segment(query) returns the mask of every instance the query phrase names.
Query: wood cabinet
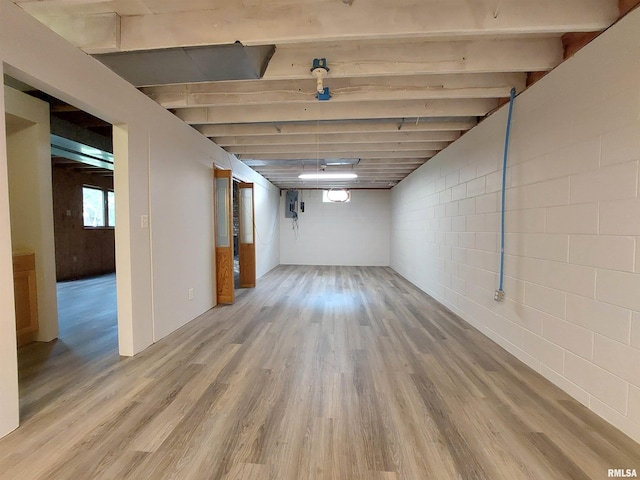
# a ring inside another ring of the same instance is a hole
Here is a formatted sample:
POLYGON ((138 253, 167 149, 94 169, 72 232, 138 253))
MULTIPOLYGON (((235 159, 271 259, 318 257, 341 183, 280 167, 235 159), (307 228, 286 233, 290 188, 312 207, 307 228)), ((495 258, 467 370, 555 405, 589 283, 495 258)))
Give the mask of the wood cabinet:
POLYGON ((38 315, 36 281, 35 258, 35 253, 13 253, 13 269, 16 325, 17 343, 19 347, 34 341, 38 328, 38 315))

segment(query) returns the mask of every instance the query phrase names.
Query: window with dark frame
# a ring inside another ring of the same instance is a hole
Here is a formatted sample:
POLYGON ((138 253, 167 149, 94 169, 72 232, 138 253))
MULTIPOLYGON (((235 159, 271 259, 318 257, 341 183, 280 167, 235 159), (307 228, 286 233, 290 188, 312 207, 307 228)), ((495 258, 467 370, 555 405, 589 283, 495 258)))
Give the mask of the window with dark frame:
POLYGON ((83 224, 85 228, 115 228, 115 199, 114 192, 108 189, 91 186, 83 186, 83 224))

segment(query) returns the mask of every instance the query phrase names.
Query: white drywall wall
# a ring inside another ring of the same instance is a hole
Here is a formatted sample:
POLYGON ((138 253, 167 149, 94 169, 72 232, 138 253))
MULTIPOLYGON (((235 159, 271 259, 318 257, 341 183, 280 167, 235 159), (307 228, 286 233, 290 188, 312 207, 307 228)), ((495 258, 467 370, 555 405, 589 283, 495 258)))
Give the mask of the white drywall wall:
POLYGON ((36 338, 40 341, 50 341, 58 337, 58 322, 55 259, 51 169, 49 106, 45 102, 8 87, 4 87, 5 99, 5 113, 17 123, 22 122, 23 126, 7 135, 7 157, 8 161, 12 249, 16 251, 26 251, 35 253, 36 282, 39 327, 36 338))
MULTIPOLYGON (((212 172, 214 163, 220 168, 232 168, 232 158, 220 148, 171 114, 98 62, 66 42, 8 0, 0 0, 0 65, 5 73, 107 121, 114 125, 115 184, 117 225, 116 236, 118 307, 118 330, 121 355, 133 355, 215 305, 215 278, 213 266, 213 215, 212 172), (142 226, 142 215, 149 216, 149 229, 142 226), (189 302, 187 294, 188 288, 194 288, 195 298, 189 302)), ((4 338, 0 374, 0 436, 17 425, 17 384, 15 380, 15 332, 12 294, 9 289, 0 289, 0 338, 4 338)), ((0 279, 10 285, 12 277, 6 148, 3 117, 0 132, 0 279)), ((256 195, 256 210, 273 222, 276 188, 264 181, 261 187, 263 194, 256 195), (266 206, 257 203, 267 200, 266 206)), ((278 249, 264 248, 257 251, 257 263, 263 273, 278 263, 278 249)), ((4 109, 4 94, 0 106, 4 109)))
POLYGON ((285 217, 285 194, 283 190, 280 205, 280 256, 282 264, 316 265, 375 266, 389 266, 390 204, 390 190, 355 190, 351 191, 351 201, 347 203, 322 203, 322 190, 299 190, 299 202, 305 202, 305 212, 298 211, 297 229, 293 229, 292 219, 285 217))

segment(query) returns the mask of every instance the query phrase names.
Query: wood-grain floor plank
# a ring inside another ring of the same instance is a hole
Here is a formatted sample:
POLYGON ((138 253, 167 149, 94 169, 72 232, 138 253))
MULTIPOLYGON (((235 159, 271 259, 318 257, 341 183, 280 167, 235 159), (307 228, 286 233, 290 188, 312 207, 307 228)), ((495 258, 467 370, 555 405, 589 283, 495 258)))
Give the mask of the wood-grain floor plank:
POLYGON ((113 276, 62 285, 61 316, 69 317, 57 342, 27 346, 19 351, 22 426, 0 441, 0 479, 263 480, 379 480, 504 479, 515 480, 604 478, 608 468, 640 468, 640 446, 579 404, 410 283, 385 267, 280 266, 261 279, 256 289, 242 291, 234 305, 216 307, 133 358, 118 357, 113 276), (96 298, 112 299, 113 306, 97 311, 96 298))

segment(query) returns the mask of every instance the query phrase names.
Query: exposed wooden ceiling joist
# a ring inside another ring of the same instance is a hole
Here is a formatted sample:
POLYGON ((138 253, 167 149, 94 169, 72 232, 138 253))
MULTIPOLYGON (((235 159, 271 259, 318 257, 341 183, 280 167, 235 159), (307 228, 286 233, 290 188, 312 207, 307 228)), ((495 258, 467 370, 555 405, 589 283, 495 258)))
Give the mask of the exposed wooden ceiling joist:
POLYGON ((388 75, 391 70, 396 75, 414 75, 501 72, 524 72, 538 70, 551 70, 563 60, 562 40, 558 37, 544 37, 539 38, 454 41, 450 42, 414 41, 366 42, 345 42, 338 44, 316 44, 278 47, 264 74, 265 80, 309 79, 311 62, 314 58, 326 58, 330 71, 326 79, 388 75))
MULTIPOLYGON (((375 179, 376 175, 383 174, 393 178, 405 176, 412 172, 413 168, 391 170, 387 169, 381 169, 377 170, 373 169, 367 170, 358 169, 338 170, 333 170, 328 173, 353 173, 357 174, 359 179, 375 179)), ((270 178, 293 179, 291 180, 298 179, 300 174, 317 172, 317 170, 310 168, 302 169, 302 168, 295 171, 286 172, 266 171, 260 171, 260 173, 270 178)))
MULTIPOLYGON (((260 154, 257 159, 256 156, 251 154, 240 154, 236 155, 239 160, 281 160, 290 159, 294 160, 305 159, 345 158, 361 158, 358 151, 351 150, 326 152, 322 151, 316 152, 297 152, 266 154, 260 154)), ((365 152, 366 158, 377 159, 417 158, 430 158, 434 156, 437 151, 431 150, 408 150, 399 152, 387 151, 369 151, 365 152)))
POLYGON ((343 41, 353 39, 456 37, 475 35, 507 35, 561 32, 596 31, 608 27, 618 16, 618 3, 604 0, 513 0, 506 2, 491 0, 398 0, 391 2, 383 0, 356 1, 350 7, 334 0, 313 1, 281 0, 277 2, 181 1, 146 1, 136 9, 126 10, 126 2, 105 2, 97 0, 79 0, 75 1, 46 0, 17 2, 63 36, 77 39, 77 45, 86 49, 93 46, 103 49, 110 46, 115 50, 140 50, 198 45, 229 44, 239 40, 246 45, 257 45, 328 41, 343 41), (89 21, 89 13, 102 21, 89 21), (84 22, 77 21, 77 15, 83 15, 84 22), (103 8, 94 8, 101 3, 103 8))
POLYGON ((394 142, 402 142, 406 144, 417 142, 448 142, 456 140, 460 135, 459 131, 409 132, 397 131, 395 132, 367 133, 341 133, 331 134, 277 135, 214 137, 214 142, 222 147, 243 146, 294 145, 339 144, 372 144, 394 142))
MULTIPOLYGON (((251 164, 256 168, 297 168, 305 165, 322 166, 322 160, 313 161, 317 159, 285 159, 283 160, 265 160, 255 161, 251 164)), ((425 158, 407 158, 399 157, 394 159, 382 158, 361 158, 357 165, 358 167, 379 166, 414 165, 424 163, 429 159, 425 158)), ((350 165, 344 165, 345 168, 350 165)))
MULTIPOLYGON (((390 175, 396 174, 405 175, 414 170, 411 166, 402 168, 401 166, 394 168, 351 168, 346 171, 357 173, 361 177, 367 175, 373 175, 377 173, 384 173, 390 175)), ((282 177, 288 177, 297 176, 302 173, 309 172, 314 172, 317 170, 313 168, 300 168, 288 170, 278 169, 269 169, 260 167, 256 169, 261 173, 273 178, 282 177)), ((339 170, 332 170, 337 173, 339 170)), ((346 170, 340 170, 341 172, 346 170)))
POLYGON ((275 110, 272 105, 206 107, 177 109, 173 112, 185 122, 191 124, 216 124, 260 122, 277 122, 388 118, 421 117, 454 117, 483 116, 497 106, 497 99, 456 99, 452 100, 403 101, 385 102, 370 101, 366 102, 344 102, 340 103, 322 102, 313 102, 297 104, 284 104, 275 110))
POLYGON ((382 180, 364 181, 336 182, 324 181, 320 182, 314 181, 303 181, 298 180, 294 181, 279 181, 275 183, 282 189, 307 190, 321 190, 335 188, 344 188, 356 190, 363 189, 389 189, 396 185, 401 180, 382 180))
POLYGON ((339 0, 285 0, 232 2, 217 0, 13 0, 38 19, 87 52, 136 51, 152 49, 226 45, 239 41, 246 45, 276 45, 276 49, 261 79, 147 86, 140 90, 241 160, 252 160, 251 165, 282 188, 318 188, 335 185, 356 188, 389 188, 507 101, 512 87, 519 93, 609 26, 638 1, 632 0, 356 0, 347 4, 339 0), (295 174, 304 163, 338 157, 362 159, 353 169, 364 176, 353 182, 301 182, 295 174), (316 99, 316 83, 309 70, 314 58, 326 58, 329 69, 323 84, 330 89, 331 100, 321 102, 316 99))
POLYGON ((287 145, 262 145, 230 146, 225 149, 230 153, 253 155, 257 154, 288 153, 314 153, 321 152, 325 155, 335 151, 340 152, 347 150, 361 153, 356 157, 360 157, 363 153, 371 151, 386 151, 397 152, 410 150, 413 151, 439 151, 446 147, 450 142, 418 142, 414 143, 394 142, 387 143, 358 144, 357 147, 342 143, 334 144, 323 143, 313 144, 287 145))
POLYGON ((429 121, 413 118, 400 118, 395 120, 388 119, 380 121, 354 120, 347 122, 317 122, 313 121, 289 123, 278 122, 237 124, 197 125, 196 129, 204 135, 209 137, 252 136, 293 135, 324 135, 356 133, 376 133, 451 131, 466 131, 475 126, 476 121, 469 118, 451 121, 429 121))
MULTIPOLYGON (((476 73, 453 75, 416 75, 336 78, 332 76, 327 79, 333 102, 353 101, 414 100, 457 98, 489 98, 508 97, 512 87, 521 92, 526 87, 526 73, 476 73)), ((150 87, 141 87, 142 91, 165 108, 182 108, 192 106, 216 106, 309 102, 316 101, 315 80, 307 73, 307 78, 294 80, 235 81, 169 85, 150 87)))

